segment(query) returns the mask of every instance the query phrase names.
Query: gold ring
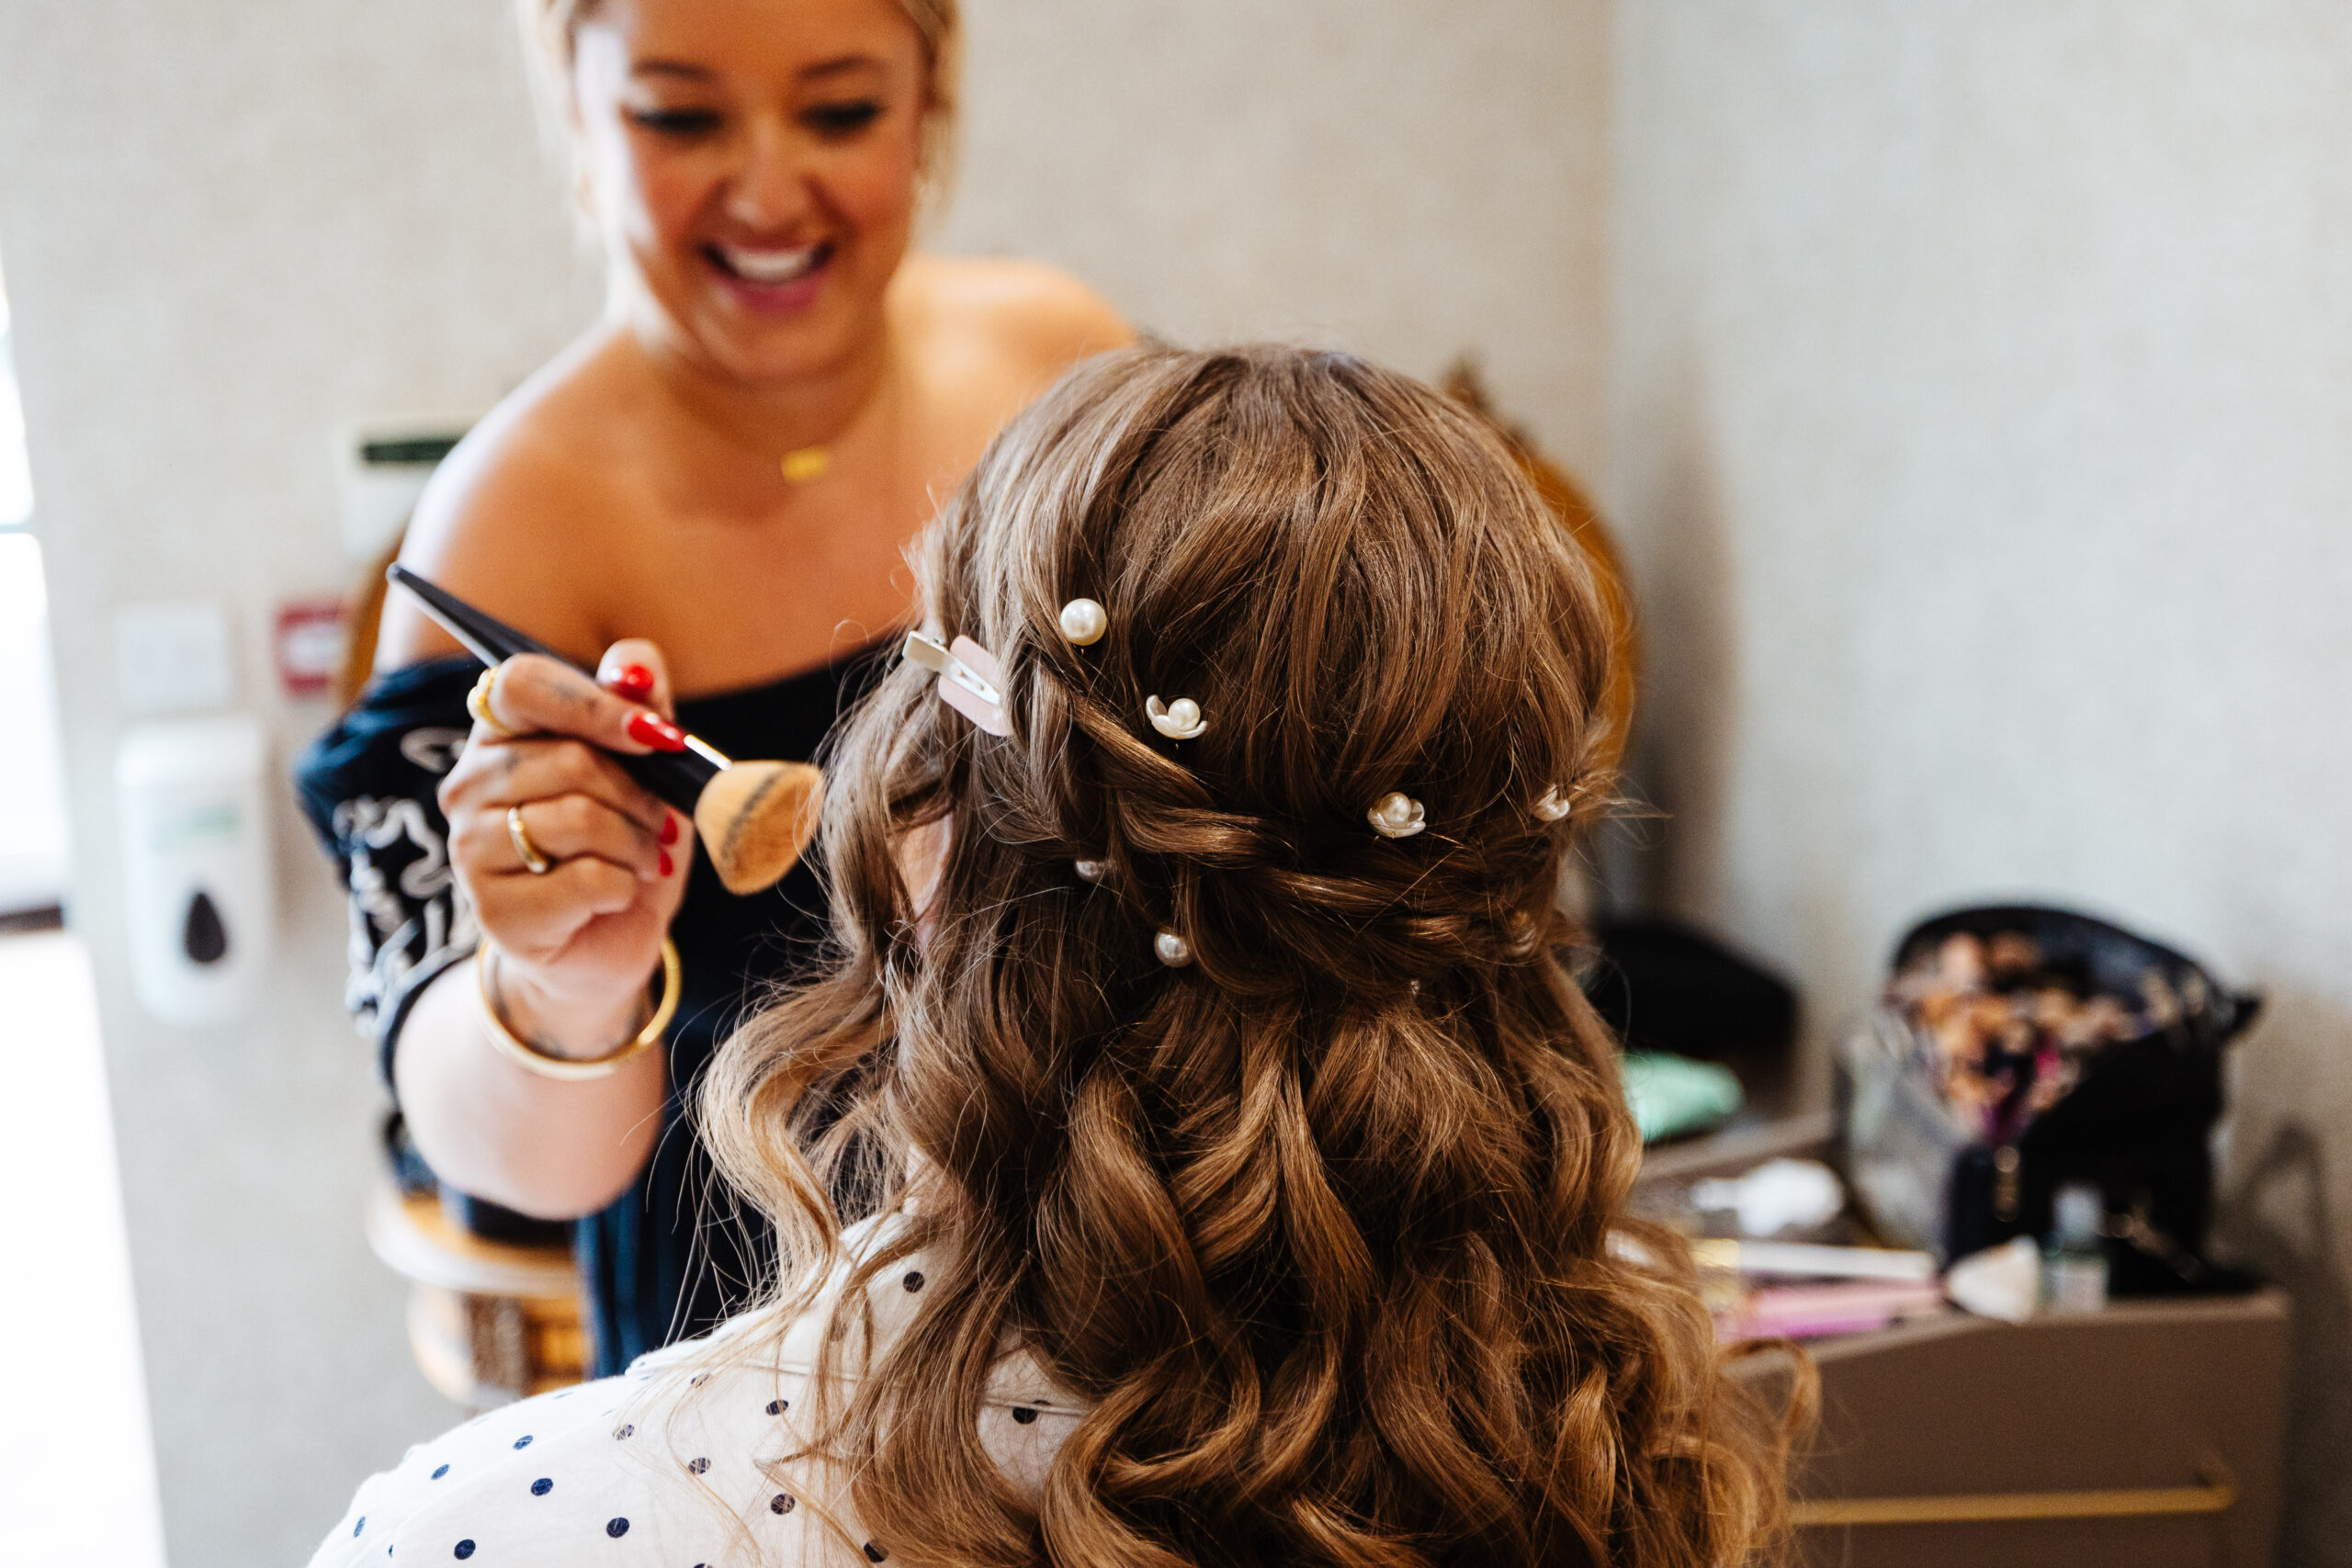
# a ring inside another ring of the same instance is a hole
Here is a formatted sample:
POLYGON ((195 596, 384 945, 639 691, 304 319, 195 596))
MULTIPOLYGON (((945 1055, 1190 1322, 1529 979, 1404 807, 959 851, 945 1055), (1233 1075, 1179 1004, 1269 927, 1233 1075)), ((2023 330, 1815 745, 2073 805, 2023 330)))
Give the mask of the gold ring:
POLYGON ((466 698, 465 705, 469 715, 497 739, 507 739, 519 733, 500 722, 492 711, 492 703, 497 681, 503 668, 503 662, 486 669, 478 679, 466 698))
POLYGON ((532 841, 523 822, 520 804, 509 807, 506 814, 506 825, 511 842, 525 868, 533 875, 544 875, 558 863, 541 852, 532 841))

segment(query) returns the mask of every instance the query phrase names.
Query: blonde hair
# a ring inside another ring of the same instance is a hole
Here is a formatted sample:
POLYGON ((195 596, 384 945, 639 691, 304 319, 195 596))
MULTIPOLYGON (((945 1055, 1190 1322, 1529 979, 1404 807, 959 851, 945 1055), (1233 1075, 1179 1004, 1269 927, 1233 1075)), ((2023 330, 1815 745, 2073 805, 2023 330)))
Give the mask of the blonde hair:
POLYGON ((1625 1211, 1640 1155, 1609 1036, 1558 955, 1572 935, 1554 902, 1562 863, 1609 795, 1611 626, 1588 559, 1477 419, 1424 386, 1345 355, 1272 348, 1200 354, 1145 347, 1089 361, 1004 431, 925 538, 919 564, 926 623, 999 654, 1012 734, 988 737, 943 705, 926 671, 901 662, 854 715, 830 755, 823 836, 837 961, 723 1046, 700 1090, 698 1125, 735 1187, 776 1221, 786 1266, 778 1318, 807 1308, 841 1248, 839 1208, 900 1213, 893 1241, 858 1261, 842 1302, 919 1249, 931 1279, 908 1333, 832 1405, 818 1393, 812 1456, 844 1463, 857 1516, 897 1561, 994 1568, 1066 1562, 1728 1568, 1780 1549, 1785 1448, 1715 1348, 1681 1241, 1625 1211), (987 1371, 1009 1343, 1030 1347, 1063 1386, 1092 1402, 1032 1504, 1013 1493, 978 1438, 987 1371), (930 822, 947 825, 935 892, 919 921, 895 846, 930 822), (1148 696, 1196 700, 1209 727, 1179 747, 1144 723, 1148 696), (1422 803, 1427 830, 1397 840, 1374 832, 1365 810, 1393 789, 1422 803), (1109 633, 1083 649, 1060 633, 1060 606, 1083 595, 1109 608, 1109 633), (1191 967, 1164 966, 1153 936, 1172 929, 1191 945, 1191 967))
MULTIPOLYGON (((962 48, 960 0, 897 0, 919 39, 925 73, 926 98, 918 169, 919 192, 925 205, 933 203, 944 194, 953 170, 960 102, 962 48)), ((570 151, 566 117, 576 28, 594 11, 599 0, 516 0, 527 65, 550 137, 570 151)))

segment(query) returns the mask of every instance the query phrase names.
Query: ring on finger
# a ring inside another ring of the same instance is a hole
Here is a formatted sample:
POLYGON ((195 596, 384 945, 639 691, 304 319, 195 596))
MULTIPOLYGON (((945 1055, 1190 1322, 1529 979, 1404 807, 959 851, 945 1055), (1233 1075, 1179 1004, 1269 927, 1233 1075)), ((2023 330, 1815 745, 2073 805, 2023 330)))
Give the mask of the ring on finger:
POLYGON ((523 820, 520 804, 509 807, 506 813, 506 825, 511 842, 526 871, 535 875, 544 875, 558 863, 543 853, 530 839, 523 820))
POLYGON ((483 671, 466 698, 465 705, 469 715, 497 739, 507 739, 519 733, 501 722, 494 714, 492 701, 498 680, 504 667, 503 661, 483 671))

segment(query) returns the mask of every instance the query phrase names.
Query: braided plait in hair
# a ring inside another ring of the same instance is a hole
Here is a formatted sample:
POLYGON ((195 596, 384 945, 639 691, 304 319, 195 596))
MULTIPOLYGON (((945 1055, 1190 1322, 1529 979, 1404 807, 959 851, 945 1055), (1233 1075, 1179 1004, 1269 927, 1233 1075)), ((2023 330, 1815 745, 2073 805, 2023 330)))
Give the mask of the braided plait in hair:
MULTIPOLYGON (((1478 493, 1461 473, 1463 453, 1384 452, 1370 442, 1327 441, 1320 468, 1300 455, 1317 433, 1298 430, 1298 401, 1237 397, 1251 421, 1306 437, 1286 442, 1232 434, 1196 409, 1189 418, 1144 410, 1087 471, 1115 477, 1076 502, 1025 474, 975 485, 939 564, 941 580, 1003 585, 957 606, 1022 645, 1013 700, 1029 717, 1026 745, 1005 754, 985 786, 1006 804, 1002 832, 1043 850, 1103 859, 1122 869, 1107 892, 1174 926, 1199 955, 1204 974, 1238 994, 1272 997, 1318 975, 1355 995, 1430 981, 1466 963, 1525 962, 1560 934, 1550 918, 1559 848, 1574 829, 1543 819, 1532 805, 1548 789, 1586 778, 1590 758, 1552 750, 1497 776, 1460 753, 1464 737, 1442 721, 1444 694, 1472 687, 1476 705, 1487 710, 1546 685, 1562 729, 1590 734, 1592 684, 1606 653, 1588 629, 1571 660, 1481 642, 1480 629, 1525 620, 1526 605, 1496 605, 1514 586, 1494 570, 1499 554, 1547 555, 1552 575, 1580 599, 1592 591, 1581 560, 1522 491, 1450 511, 1443 502, 1478 493), (977 525, 982 516, 1066 504, 1081 515, 1049 553, 977 525), (1141 719, 1145 697, 1192 695, 1213 716, 1209 733, 1196 743, 1159 739, 1141 719), (1427 835, 1406 843, 1367 830, 1364 809, 1391 787, 1429 800, 1427 835), (1058 636, 1054 613, 1080 592, 1114 605, 1102 642, 1075 648, 1058 636), (1436 571, 1414 559, 1410 531, 1433 520, 1456 536, 1436 571), (1266 454, 1261 472, 1236 471, 1237 448, 1266 454), (1393 623, 1401 597, 1419 625, 1393 623), (1269 923, 1306 922, 1277 941, 1269 923)), ((1491 459, 1483 430, 1436 399, 1402 396, 1391 381, 1336 355, 1320 365, 1357 379, 1372 425, 1434 415, 1471 451, 1491 459)), ((1204 365, 1200 379, 1213 385, 1232 368, 1204 365)))
POLYGON ((1610 650, 1588 567, 1486 431, 1425 388, 1343 356, 1272 350, 1195 355, 1146 348, 1092 362, 1005 431, 930 536, 919 563, 928 624, 991 649, 1001 664, 1009 736, 985 735, 938 702, 922 671, 897 669, 850 724, 832 760, 824 837, 842 959, 729 1043, 706 1085, 705 1130, 740 1183, 773 1212, 804 1282, 835 1243, 823 1193, 870 1181, 897 1207, 910 1151, 924 1163, 899 1241, 859 1267, 864 1280, 920 1247, 931 1278, 911 1330, 821 1429, 853 1474, 859 1517, 904 1559, 947 1563, 1713 1564, 1738 1562, 1773 1533, 1778 1480, 1744 1400, 1724 1382, 1676 1241, 1623 1213, 1639 1154, 1606 1033, 1556 960, 1555 886, 1580 818, 1608 794, 1594 761, 1610 650), (1093 1402, 1034 1501, 1016 1495, 977 1442, 979 1389, 1010 1335, 1093 1402), (1392 840, 1364 816, 1390 790, 1425 805, 1426 831, 1392 840), (1148 698, 1197 701, 1207 729, 1172 741, 1144 719, 1148 698), (1110 612, 1106 635, 1083 647, 1060 636, 1059 607, 1082 595, 1110 612), (910 886, 899 852, 933 834, 936 884, 910 886), (1152 955, 1158 928, 1182 933, 1196 963, 1172 971, 1152 955), (1580 807, 1558 822, 1536 807, 1554 790, 1580 807))

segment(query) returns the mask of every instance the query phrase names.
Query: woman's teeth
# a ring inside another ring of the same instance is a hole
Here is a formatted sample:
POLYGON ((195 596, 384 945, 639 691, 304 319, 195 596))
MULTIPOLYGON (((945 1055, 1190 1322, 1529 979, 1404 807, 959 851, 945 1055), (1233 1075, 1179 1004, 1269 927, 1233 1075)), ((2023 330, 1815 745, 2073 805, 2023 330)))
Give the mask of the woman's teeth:
POLYGON ((711 248, 725 267, 738 276, 755 284, 775 285, 792 282, 810 272, 822 260, 826 248, 822 243, 792 249, 759 249, 718 243, 711 248))

